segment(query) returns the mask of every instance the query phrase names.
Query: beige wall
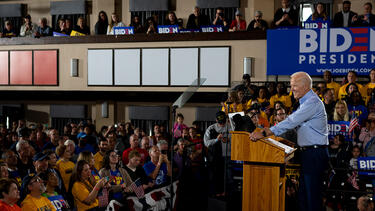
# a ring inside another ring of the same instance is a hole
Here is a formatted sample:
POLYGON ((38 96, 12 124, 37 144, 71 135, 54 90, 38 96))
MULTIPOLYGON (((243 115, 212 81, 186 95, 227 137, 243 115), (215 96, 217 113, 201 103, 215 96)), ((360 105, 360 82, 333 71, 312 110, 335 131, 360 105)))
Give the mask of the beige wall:
MULTIPOLYGON (((87 52, 89 48, 131 48, 154 47, 165 47, 204 46, 231 46, 231 81, 240 81, 243 73, 243 57, 255 57, 255 76, 253 80, 257 80, 262 81, 266 80, 266 40, 237 40, 235 41, 193 41, 171 42, 148 42, 144 43, 140 42, 124 43, 92 44, 72 44, 50 45, 28 45, 6 46, 0 46, 0 50, 15 50, 20 49, 24 50, 33 49, 59 49, 59 86, 43 86, 39 87, 27 86, 0 86, 0 90, 56 90, 61 91, 65 90, 96 91, 154 91, 173 91, 177 92, 184 91, 186 87, 176 87, 172 88, 168 87, 109 87, 87 86, 87 52), (79 59, 79 77, 70 77, 70 62, 73 57, 79 59)), ((201 88, 197 91, 216 92, 221 92, 226 91, 227 88, 201 88)))

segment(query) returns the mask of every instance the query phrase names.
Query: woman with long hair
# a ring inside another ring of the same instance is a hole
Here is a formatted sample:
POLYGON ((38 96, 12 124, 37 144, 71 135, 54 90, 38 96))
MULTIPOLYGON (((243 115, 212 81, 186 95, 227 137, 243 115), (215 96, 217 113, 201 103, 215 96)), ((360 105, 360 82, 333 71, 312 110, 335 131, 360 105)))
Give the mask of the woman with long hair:
POLYGON ((334 121, 348 121, 350 120, 349 115, 349 113, 347 105, 345 101, 344 100, 341 100, 337 101, 335 106, 333 118, 334 121))
POLYGON ((116 13, 112 13, 111 18, 110 24, 108 26, 107 31, 107 35, 114 35, 114 33, 113 28, 116 27, 125 27, 125 24, 120 21, 120 19, 116 13))
POLYGON ((99 181, 101 177, 99 176, 99 172, 95 167, 95 162, 93 154, 89 151, 85 151, 80 153, 77 159, 77 161, 84 160, 89 164, 90 169, 91 173, 90 180, 95 183, 99 181))
POLYGON ((329 20, 329 17, 325 9, 325 8, 324 4, 319 2, 319 3, 316 4, 314 13, 308 18, 308 20, 315 21, 325 21, 329 20))
POLYGON ((242 103, 238 97, 237 91, 230 91, 228 94, 228 100, 227 98, 226 102, 222 103, 222 109, 220 109, 226 113, 226 114, 231 113, 237 112, 246 111, 246 105, 242 103))
POLYGON ((101 188, 105 186, 106 182, 105 178, 100 179, 97 184, 90 182, 90 177, 91 173, 89 164, 84 160, 79 160, 74 168, 73 173, 71 179, 71 183, 69 191, 72 193, 76 207, 77 207, 77 211, 91 210, 95 210, 99 205, 97 196, 101 188))
POLYGON ((105 153, 107 154, 104 156, 103 163, 104 164, 102 169, 100 170, 99 175, 103 178, 110 178, 109 183, 111 184, 111 188, 109 190, 111 194, 110 195, 110 199, 113 199, 120 202, 123 200, 123 192, 131 192, 131 188, 129 186, 131 185, 132 181, 126 170, 120 167, 119 162, 119 157, 116 153, 115 151, 111 150, 105 153))
POLYGON ((98 35, 105 35, 107 34, 108 24, 108 18, 106 12, 102 11, 100 11, 98 16, 98 20, 96 24, 95 25, 95 34, 98 35))

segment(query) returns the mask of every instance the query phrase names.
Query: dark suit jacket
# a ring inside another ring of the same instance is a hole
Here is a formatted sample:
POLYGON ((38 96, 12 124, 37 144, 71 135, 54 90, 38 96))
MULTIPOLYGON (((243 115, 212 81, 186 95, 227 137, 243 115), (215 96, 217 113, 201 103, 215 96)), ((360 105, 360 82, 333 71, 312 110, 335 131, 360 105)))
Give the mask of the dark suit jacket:
POLYGON ((189 29, 200 29, 200 26, 210 25, 209 18, 206 16, 202 14, 201 13, 198 17, 198 24, 196 24, 195 19, 195 15, 193 14, 191 14, 188 19, 187 25, 186 28, 189 29))
POLYGON ((358 20, 353 24, 353 26, 360 27, 364 27, 375 26, 375 16, 374 14, 370 14, 369 18, 369 22, 367 22, 363 21, 361 17, 362 17, 362 15, 358 16, 358 20))
POLYGON ((292 8, 289 9, 291 10, 287 13, 284 13, 282 9, 283 8, 279 8, 276 12, 274 16, 273 25, 274 23, 275 27, 280 27, 297 26, 298 24, 298 12, 292 8), (293 23, 294 24, 291 24, 286 20, 282 22, 277 26, 275 25, 277 21, 281 19, 284 14, 288 14, 291 19, 292 19, 293 23))
MULTIPOLYGON (((343 27, 344 25, 344 20, 343 16, 342 11, 339 12, 334 15, 333 23, 332 26, 335 27, 343 27)), ((353 26, 352 20, 351 22, 353 16, 357 15, 357 13, 350 11, 349 10, 348 26, 349 27, 353 26)))

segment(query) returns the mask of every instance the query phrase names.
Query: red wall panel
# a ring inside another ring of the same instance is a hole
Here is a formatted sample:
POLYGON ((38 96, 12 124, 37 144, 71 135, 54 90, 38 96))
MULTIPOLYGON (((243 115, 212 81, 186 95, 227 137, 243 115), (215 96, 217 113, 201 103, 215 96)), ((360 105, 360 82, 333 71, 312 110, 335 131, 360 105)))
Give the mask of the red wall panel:
POLYGON ((0 84, 3 85, 8 85, 8 78, 9 74, 8 70, 9 66, 8 59, 8 51, 0 51, 0 84))
POLYGON ((13 85, 32 85, 32 51, 11 51, 10 54, 10 84, 13 85))
POLYGON ((42 51, 34 51, 34 85, 57 85, 57 51, 55 50, 46 50, 42 51))

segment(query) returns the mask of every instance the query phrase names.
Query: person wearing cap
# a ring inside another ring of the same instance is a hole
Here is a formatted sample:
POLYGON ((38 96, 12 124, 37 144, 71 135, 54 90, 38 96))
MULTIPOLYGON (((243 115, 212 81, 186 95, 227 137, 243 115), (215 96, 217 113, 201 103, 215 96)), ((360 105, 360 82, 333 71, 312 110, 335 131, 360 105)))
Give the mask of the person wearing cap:
POLYGON ((264 20, 262 19, 263 13, 260 11, 256 11, 254 17, 254 19, 250 22, 248 26, 247 31, 262 30, 264 31, 268 29, 268 23, 264 20))
POLYGON ((235 20, 233 20, 229 28, 230 33, 231 32, 240 31, 246 31, 246 21, 242 19, 242 15, 238 9, 235 14, 235 20))
POLYGON ((20 31, 20 36, 23 37, 32 37, 35 33, 37 29, 37 25, 31 22, 31 16, 29 14, 24 17, 24 21, 25 23, 21 26, 20 31))
POLYGON ((38 174, 32 173, 24 177, 22 189, 26 195, 26 198, 22 201, 21 206, 23 211, 39 210, 48 211, 56 211, 55 207, 54 207, 50 201, 50 200, 45 197, 42 196, 42 193, 44 193, 46 189, 43 183, 43 181, 39 176, 38 174))
POLYGON ((86 142, 88 142, 87 138, 87 134, 84 132, 80 132, 77 136, 78 142, 78 146, 76 148, 76 152, 74 153, 79 154, 79 153, 84 151, 88 151, 94 153, 95 153, 95 151, 92 145, 88 143, 86 142))
POLYGON ((10 20, 6 20, 8 21, 5 21, 4 27, 2 32, 0 34, 2 38, 6 37, 9 38, 18 36, 18 34, 16 30, 13 26, 12 22, 10 20))
POLYGON ((232 181, 230 176, 230 172, 226 173, 227 177, 227 181, 224 181, 224 174, 225 170, 230 171, 231 169, 228 165, 225 169, 225 161, 230 161, 231 148, 229 132, 233 130, 230 125, 227 121, 227 117, 224 111, 220 111, 216 113, 216 123, 208 127, 204 135, 204 143, 210 152, 208 160, 209 164, 209 177, 213 182, 210 188, 211 193, 217 196, 224 196, 225 194, 224 182, 230 184, 232 181))
POLYGON ((4 179, 0 179, 0 210, 3 211, 21 211, 21 208, 17 205, 17 201, 18 201, 20 197, 20 193, 18 189, 18 185, 16 181, 12 179, 8 179, 2 178, 4 179))

